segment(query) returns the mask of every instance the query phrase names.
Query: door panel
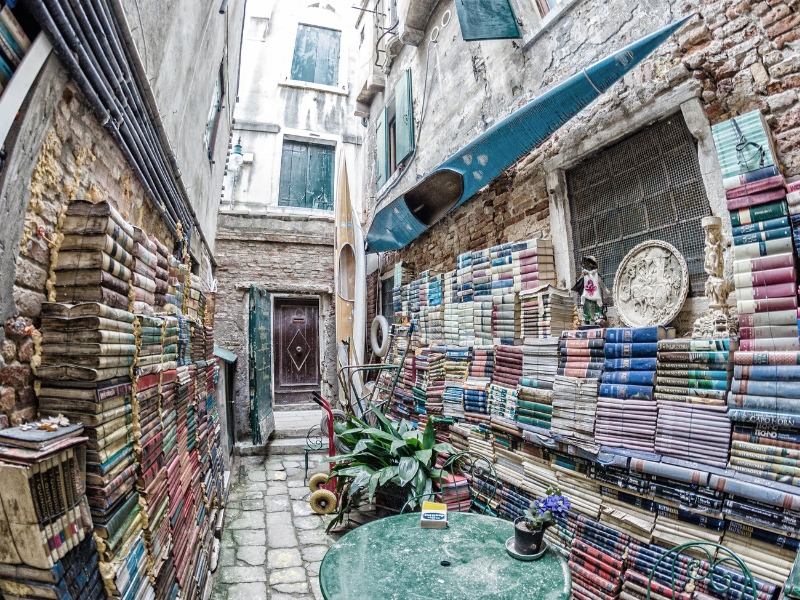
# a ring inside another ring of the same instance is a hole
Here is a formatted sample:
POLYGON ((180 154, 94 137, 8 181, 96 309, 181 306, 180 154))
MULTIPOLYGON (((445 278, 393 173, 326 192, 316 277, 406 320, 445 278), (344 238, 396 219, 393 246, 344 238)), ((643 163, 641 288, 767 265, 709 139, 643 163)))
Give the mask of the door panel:
POLYGON ((252 285, 250 289, 249 334, 249 374, 251 413, 251 424, 254 444, 265 444, 274 429, 271 363, 271 317, 270 312, 271 296, 267 291, 252 285))
POLYGON ((320 390, 319 314, 318 299, 276 299, 274 321, 275 373, 275 400, 277 404, 304 402, 310 400, 310 392, 320 390))

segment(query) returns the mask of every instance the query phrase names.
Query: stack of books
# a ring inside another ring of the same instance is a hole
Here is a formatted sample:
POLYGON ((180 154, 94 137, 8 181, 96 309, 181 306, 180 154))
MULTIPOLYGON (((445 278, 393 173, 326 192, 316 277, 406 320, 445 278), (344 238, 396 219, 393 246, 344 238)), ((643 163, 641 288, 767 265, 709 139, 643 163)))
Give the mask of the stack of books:
POLYGON ((134 227, 134 260, 132 282, 134 301, 134 313, 152 316, 154 312, 156 285, 156 270, 158 262, 156 245, 141 228, 134 227))
POLYGON ((731 428, 727 412, 726 400, 732 368, 730 340, 726 339, 667 339, 658 342, 657 374, 655 396, 658 406, 658 420, 655 448, 662 455, 722 468, 727 465, 731 428))
POLYGON ((474 308, 473 297, 473 285, 472 252, 467 252, 458 256, 456 261, 457 291, 458 298, 459 330, 459 338, 457 343, 462 346, 472 346, 475 342, 475 335, 473 315, 474 308))
POLYGON ((430 347, 431 353, 429 357, 430 362, 429 364, 428 381, 424 414, 441 415, 443 411, 443 396, 445 388, 446 371, 445 373, 446 350, 446 346, 435 345, 430 347))
POLYGON ((77 199, 69 205, 61 231, 64 237, 58 253, 54 270, 55 301, 75 303, 84 302, 99 302, 121 310, 128 310, 130 305, 129 293, 132 277, 134 242, 134 230, 108 202, 93 203, 77 199))
POLYGON ((163 371, 177 369, 178 363, 179 323, 178 318, 173 316, 162 316, 163 322, 163 342, 161 366, 163 371))
POLYGON ((576 600, 595 600, 600 597, 606 600, 615 600, 620 597, 622 586, 622 574, 625 569, 626 552, 630 539, 627 535, 603 524, 579 515, 575 520, 575 532, 569 559, 569 566, 572 577, 572 592, 576 600))
POLYGON ((494 368, 492 374, 492 383, 510 388, 515 388, 523 374, 523 347, 519 346, 499 345, 494 347, 494 368))
POLYGON ((470 482, 466 476, 456 474, 448 473, 436 480, 436 501, 446 505, 448 511, 469 512, 471 504, 470 482))
POLYGON ((492 326, 493 344, 498 345, 512 345, 521 341, 522 336, 521 327, 521 316, 515 288, 515 276, 514 251, 523 248, 524 244, 509 244, 493 246, 490 250, 491 268, 492 320, 492 326))
POLYGON ((555 379, 553 390, 553 408, 551 422, 551 432, 576 440, 589 441, 593 440, 598 389, 598 380, 594 378, 586 378, 570 377, 558 375, 555 379))
POLYGON ((168 285, 166 297, 166 303, 163 309, 165 313, 176 314, 182 312, 184 304, 184 291, 185 271, 182 264, 175 256, 168 255, 168 285))
POLYGON ((177 354, 177 362, 179 366, 184 366, 190 364, 192 353, 192 321, 185 317, 179 315, 178 320, 178 331, 177 354))
POLYGON ((517 392, 517 403, 515 420, 522 424, 549 429, 551 425, 553 394, 553 382, 524 376, 520 380, 517 392))
POLYGON ((470 353, 469 348, 458 346, 447 346, 445 353, 445 386, 443 398, 443 413, 445 417, 463 418, 464 412, 464 382, 467 377, 470 353))
POLYGON ((167 247, 162 244, 155 236, 151 236, 149 240, 154 244, 156 252, 154 307, 157 312, 171 313, 175 311, 169 307, 171 303, 168 296, 169 292, 169 284, 170 278, 169 263, 170 253, 167 247))
POLYGON ((494 369, 494 350, 492 346, 486 347, 473 347, 471 354, 468 375, 464 385, 464 407, 465 413, 487 413, 488 391, 494 369))
POLYGON ((544 239, 533 239, 514 245, 513 257, 514 265, 515 291, 520 293, 539 288, 545 285, 555 285, 556 278, 552 240, 544 239))
POLYGON ((191 560, 192 542, 194 532, 193 521, 196 513, 193 494, 191 490, 192 466, 189 449, 194 440, 190 440, 189 431, 189 418, 190 406, 194 401, 194 378, 189 365, 177 367, 177 395, 176 399, 177 421, 177 442, 178 458, 173 472, 168 474, 172 547, 172 553, 179 585, 184 588, 186 584, 191 560))
POLYGON ((139 335, 137 342, 136 372, 139 376, 159 372, 162 368, 162 364, 164 344, 164 320, 158 317, 140 314, 136 316, 139 326, 139 335))
POLYGON ((459 300, 457 292, 457 270, 447 271, 443 276, 443 305, 444 309, 443 330, 443 340, 445 344, 456 345, 459 343, 459 300))
POLYGON ((562 332, 571 328, 573 323, 574 303, 569 291, 556 288, 551 285, 546 285, 520 292, 523 336, 526 342, 531 339, 548 338, 557 338, 561 336, 562 332))
POLYGON ((658 326, 637 328, 606 328, 604 354, 609 363, 602 375, 597 410, 595 439, 603 445, 652 452, 654 447, 658 407, 653 395, 656 375, 656 358, 658 350, 658 341, 674 335, 674 330, 658 326))
POLYGON ((605 338, 605 330, 601 328, 587 328, 576 330, 566 330, 562 332, 559 347, 559 362, 557 374, 568 377, 591 378, 597 379, 601 377, 603 369, 605 338))
POLYGON ((79 550, 84 539, 91 536, 92 523, 89 513, 85 491, 85 437, 81 437, 84 428, 79 424, 71 424, 64 418, 55 418, 0 431, 0 501, 4 514, 3 548, 0 552, 0 590, 6 595, 15 589, 15 580, 28 571, 31 575, 30 587, 36 596, 48 598, 47 591, 51 586, 75 586, 75 573, 68 576, 61 561, 79 550))
POLYGON ((511 421, 515 420, 517 401, 517 395, 516 386, 512 388, 501 384, 492 383, 489 387, 487 404, 488 412, 493 417, 499 417, 511 421))
POLYGON ((492 262, 489 249, 472 252, 472 259, 473 317, 473 325, 475 341, 475 345, 480 346, 492 345, 493 341, 492 330, 492 310, 493 306, 492 285, 492 262))
POLYGON ((796 255, 800 256, 800 181, 791 182, 786 184, 787 194, 786 198, 790 217, 790 222, 792 230, 796 255))

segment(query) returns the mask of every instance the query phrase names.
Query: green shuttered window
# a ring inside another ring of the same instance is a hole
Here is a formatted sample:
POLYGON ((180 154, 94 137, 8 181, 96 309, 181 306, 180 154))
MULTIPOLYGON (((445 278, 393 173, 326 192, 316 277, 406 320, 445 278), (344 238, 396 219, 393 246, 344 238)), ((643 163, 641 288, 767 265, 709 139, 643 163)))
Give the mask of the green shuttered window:
POLYGON ((381 188, 395 171, 400 164, 411 156, 415 148, 412 83, 411 69, 407 69, 401 76, 394 89, 393 97, 379 115, 376 124, 377 170, 378 174, 377 187, 381 188))
POLYGON ((298 141, 284 140, 280 173, 279 206, 288 206, 312 209, 333 210, 333 192, 335 147, 298 141))
POLYGON ((521 37, 514 12, 508 0, 456 0, 455 2, 463 39, 467 41, 473 41, 493 39, 516 39, 521 37))
POLYGON ((340 50, 340 40, 341 32, 336 30, 300 24, 298 28, 291 72, 291 79, 296 80, 334 86, 338 85, 338 77, 340 50))

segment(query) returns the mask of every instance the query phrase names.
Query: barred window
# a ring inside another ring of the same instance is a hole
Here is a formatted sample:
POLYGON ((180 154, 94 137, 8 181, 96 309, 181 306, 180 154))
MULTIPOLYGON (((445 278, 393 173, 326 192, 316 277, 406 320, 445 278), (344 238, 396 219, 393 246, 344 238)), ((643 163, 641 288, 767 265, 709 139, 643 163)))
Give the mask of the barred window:
POLYGON ((567 172, 573 239, 574 261, 577 273, 581 272, 581 257, 593 254, 598 260, 603 281, 611 289, 618 266, 626 254, 639 243, 653 239, 663 240, 675 246, 686 258, 690 279, 690 296, 703 296, 706 277, 703 267, 704 257, 704 234, 700 222, 702 217, 710 215, 710 207, 701 176, 695 141, 681 116, 675 115, 642 130, 586 160, 567 172))

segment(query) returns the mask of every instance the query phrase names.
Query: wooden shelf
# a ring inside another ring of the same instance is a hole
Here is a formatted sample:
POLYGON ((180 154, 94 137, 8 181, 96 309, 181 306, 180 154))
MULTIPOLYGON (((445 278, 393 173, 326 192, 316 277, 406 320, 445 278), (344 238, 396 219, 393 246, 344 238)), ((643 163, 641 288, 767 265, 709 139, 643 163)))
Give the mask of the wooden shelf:
POLYGON ((51 44, 43 33, 39 33, 17 68, 8 84, 0 96, 0 146, 4 142, 12 126, 18 111, 43 65, 52 50, 51 44))

